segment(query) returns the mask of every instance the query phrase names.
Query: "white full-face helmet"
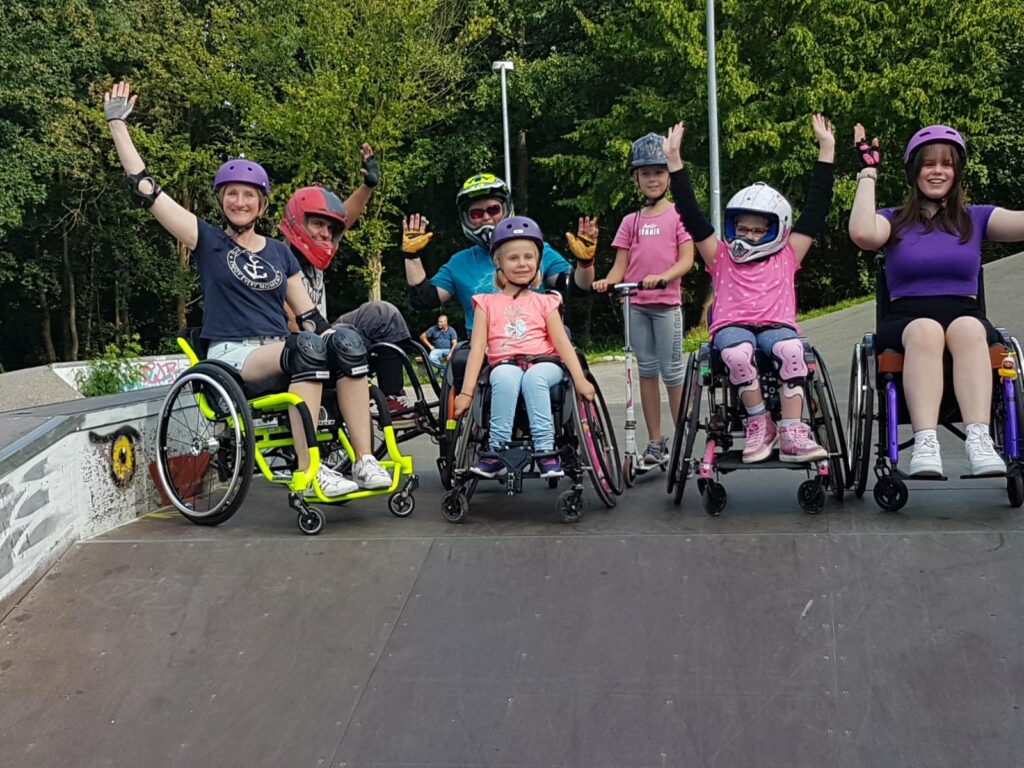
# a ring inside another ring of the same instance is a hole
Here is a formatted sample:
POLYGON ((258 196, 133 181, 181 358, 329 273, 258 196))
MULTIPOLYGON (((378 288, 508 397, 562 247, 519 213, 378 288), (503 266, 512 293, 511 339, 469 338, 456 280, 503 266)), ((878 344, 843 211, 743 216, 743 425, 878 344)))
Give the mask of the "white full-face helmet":
POLYGON ((786 245, 792 226, 792 208, 783 195, 773 188, 763 182, 757 182, 737 192, 728 202, 725 212, 725 237, 731 258, 737 263, 744 263, 765 258, 779 251, 786 245), (736 220, 742 214, 751 214, 764 217, 768 222, 768 232, 756 241, 746 238, 737 237, 736 220))

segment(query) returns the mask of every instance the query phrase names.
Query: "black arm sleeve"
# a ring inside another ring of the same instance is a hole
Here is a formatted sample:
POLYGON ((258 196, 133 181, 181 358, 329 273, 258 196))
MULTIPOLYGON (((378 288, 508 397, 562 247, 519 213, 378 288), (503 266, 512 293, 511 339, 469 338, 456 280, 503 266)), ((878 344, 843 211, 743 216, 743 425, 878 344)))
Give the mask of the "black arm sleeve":
POLYGON ((419 310, 426 311, 434 310, 440 307, 441 303, 437 288, 428 279, 424 279, 422 282, 416 285, 407 285, 407 294, 413 307, 419 310))
POLYGON ((832 202, 834 179, 834 164, 817 161, 813 170, 804 206, 799 219, 795 223, 792 231, 804 234, 812 238, 816 238, 825 230, 826 220, 832 202))
POLYGON ((695 243, 700 242, 714 236, 714 228, 702 212, 697 202, 687 170, 683 168, 670 174, 670 188, 673 196, 675 207, 681 218, 685 227, 692 237, 695 243))

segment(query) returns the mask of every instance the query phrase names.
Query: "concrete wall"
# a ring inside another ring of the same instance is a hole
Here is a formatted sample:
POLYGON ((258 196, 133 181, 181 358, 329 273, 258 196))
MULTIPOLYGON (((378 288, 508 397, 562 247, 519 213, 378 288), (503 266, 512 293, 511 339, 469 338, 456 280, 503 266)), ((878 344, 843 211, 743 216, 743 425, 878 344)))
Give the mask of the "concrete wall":
MULTIPOLYGON (((186 369, 189 364, 187 358, 183 355, 166 355, 141 358, 134 360, 142 366, 143 379, 139 385, 132 389, 139 389, 160 386, 170 385, 181 371, 186 369)), ((89 362, 67 362, 52 365, 53 372, 78 392, 79 387, 78 378, 86 374, 89 367, 89 362)))
POLYGON ((162 400, 156 399, 75 415, 69 432, 66 421, 53 433, 63 435, 48 443, 44 435, 33 435, 33 444, 19 449, 31 454, 35 445, 40 449, 0 476, 0 606, 18 597, 22 589, 31 586, 72 544, 122 524, 162 506, 148 469, 152 460, 156 420, 162 400))

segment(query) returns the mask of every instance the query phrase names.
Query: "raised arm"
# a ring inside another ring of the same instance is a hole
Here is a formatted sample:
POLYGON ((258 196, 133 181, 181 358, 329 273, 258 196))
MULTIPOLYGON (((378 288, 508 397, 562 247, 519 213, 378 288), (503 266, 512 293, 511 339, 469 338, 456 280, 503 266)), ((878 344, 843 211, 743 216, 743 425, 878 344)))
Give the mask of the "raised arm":
POLYGON ((133 203, 149 211, 166 230, 189 249, 194 249, 198 242, 198 222, 195 215, 181 206, 162 190, 159 185, 148 173, 127 129, 126 120, 133 110, 137 99, 137 94, 132 94, 128 82, 121 81, 104 95, 104 112, 121 163, 128 177, 129 190, 133 203))
POLYGON ((452 298, 452 294, 430 283, 418 254, 429 242, 434 233, 426 231, 429 223, 425 216, 415 213, 403 219, 402 243, 401 248, 404 255, 407 290, 413 308, 427 311, 435 309, 452 298))
POLYGON ((822 114, 814 114, 812 118, 812 127, 819 146, 819 156, 812 173, 806 200, 800 218, 795 223, 789 239, 798 263, 802 262, 816 238, 824 231, 833 196, 835 140, 831 124, 822 114))
POLYGON ((697 251, 707 265, 713 264, 718 245, 718 241, 713 227, 701 211, 693 191, 689 177, 682 160, 681 149, 685 131, 685 123, 682 121, 669 128, 663 146, 670 174, 670 184, 675 206, 687 230, 693 238, 697 251))
POLYGON ((380 170, 377 162, 373 155, 373 151, 369 143, 362 143, 360 150, 362 165, 360 172, 363 177, 363 182, 344 202, 347 218, 346 229, 351 228, 365 210, 374 189, 380 181, 380 170))
POLYGON ((575 285, 583 291, 589 291, 594 281, 595 273, 595 258, 597 242, 599 237, 598 221, 596 217, 580 217, 576 235, 566 231, 566 239, 570 250, 577 259, 576 267, 573 271, 573 278, 575 285))
POLYGON ((861 168, 857 178, 857 187, 854 201, 850 216, 848 231, 852 241, 862 250, 873 251, 883 246, 889 239, 891 232, 890 221, 876 213, 876 194, 877 170, 880 164, 880 155, 877 136, 869 145, 866 141, 866 133, 862 124, 856 123, 854 130, 854 146, 861 168))

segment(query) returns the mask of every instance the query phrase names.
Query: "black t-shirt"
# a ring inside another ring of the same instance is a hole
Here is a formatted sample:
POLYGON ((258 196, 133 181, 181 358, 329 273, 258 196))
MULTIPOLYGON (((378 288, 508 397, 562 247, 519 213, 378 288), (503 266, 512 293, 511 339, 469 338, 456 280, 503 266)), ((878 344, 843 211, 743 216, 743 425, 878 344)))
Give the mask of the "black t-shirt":
POLYGON ((265 237, 266 247, 254 254, 239 245, 222 229, 198 219, 198 240, 193 256, 198 269, 204 302, 203 339, 214 341, 242 339, 257 336, 285 336, 289 333, 284 308, 288 278, 299 271, 299 266, 289 247, 279 241, 265 237))

